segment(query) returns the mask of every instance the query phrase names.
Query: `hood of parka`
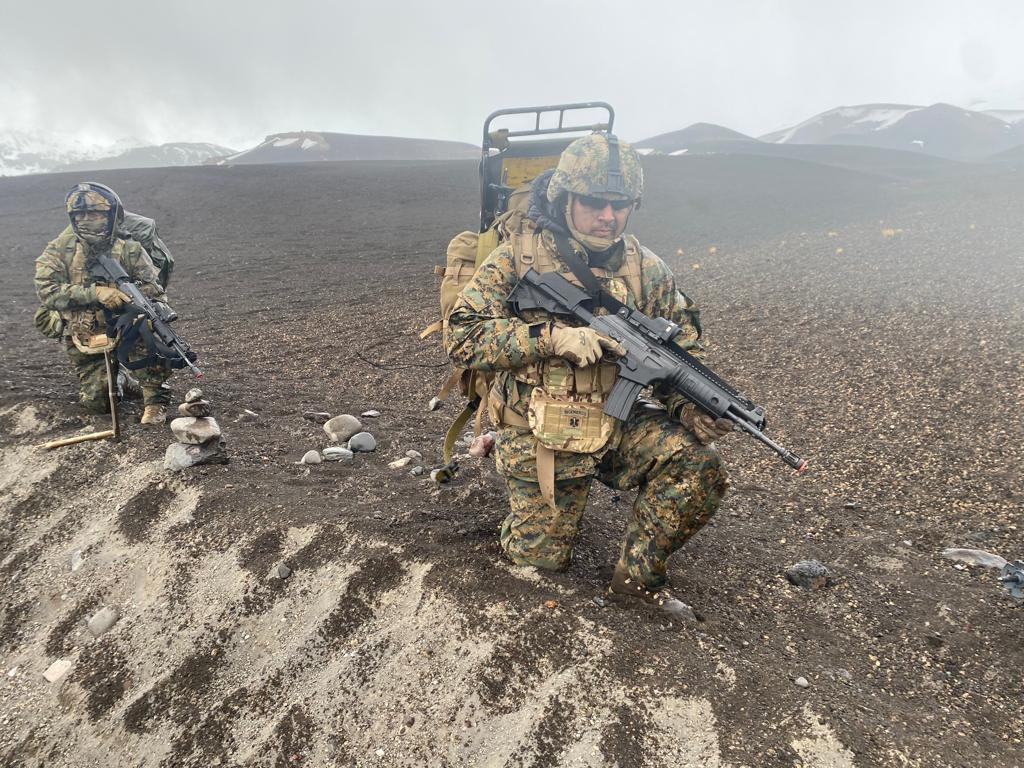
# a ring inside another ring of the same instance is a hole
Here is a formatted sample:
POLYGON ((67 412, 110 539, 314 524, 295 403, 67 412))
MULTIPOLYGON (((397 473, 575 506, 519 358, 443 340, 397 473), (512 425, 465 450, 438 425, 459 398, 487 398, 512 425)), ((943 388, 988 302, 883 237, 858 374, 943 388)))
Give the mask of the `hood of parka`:
POLYGON ((117 229, 123 218, 123 207, 117 194, 110 188, 105 185, 94 182, 82 182, 73 187, 66 196, 66 209, 72 229, 78 239, 91 251, 100 251, 110 248, 117 233, 117 229), (81 219, 81 214, 98 213, 103 215, 102 221, 86 221, 81 219))

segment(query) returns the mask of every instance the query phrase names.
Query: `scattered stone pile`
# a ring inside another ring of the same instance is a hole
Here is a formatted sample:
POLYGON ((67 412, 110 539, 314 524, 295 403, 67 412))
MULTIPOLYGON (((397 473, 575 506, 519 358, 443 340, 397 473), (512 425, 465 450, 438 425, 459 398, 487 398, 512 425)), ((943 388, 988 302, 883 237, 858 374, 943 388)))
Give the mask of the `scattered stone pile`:
POLYGON ((191 466, 206 464, 221 464, 229 462, 221 429, 212 415, 211 403, 204 398, 201 389, 193 388, 186 393, 184 402, 177 407, 180 415, 171 422, 170 427, 177 441, 169 445, 165 454, 164 467, 172 471, 179 471, 191 466))
MULTIPOLYGON (((324 431, 331 442, 340 444, 326 447, 322 451, 308 450, 299 462, 303 464, 318 464, 324 461, 334 461, 344 463, 353 462, 355 453, 375 451, 377 443, 375 437, 369 432, 364 430, 363 425, 357 417, 349 414, 344 414, 333 417, 324 412, 310 412, 302 414, 306 419, 323 425, 324 431)), ((376 411, 367 411, 362 415, 375 418, 380 413, 376 411)))

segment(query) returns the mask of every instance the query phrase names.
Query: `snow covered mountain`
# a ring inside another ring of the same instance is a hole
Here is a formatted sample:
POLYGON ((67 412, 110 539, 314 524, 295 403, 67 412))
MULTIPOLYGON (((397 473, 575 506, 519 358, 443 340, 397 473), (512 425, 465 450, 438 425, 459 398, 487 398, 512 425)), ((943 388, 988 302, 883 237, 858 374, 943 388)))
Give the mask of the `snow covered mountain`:
POLYGON ((210 143, 192 143, 180 142, 153 146, 135 147, 115 156, 101 158, 94 160, 84 160, 63 165, 53 169, 59 172, 67 171, 106 170, 128 168, 142 168, 176 166, 201 165, 213 159, 233 154, 237 150, 210 143))
POLYGON ((352 160, 437 160, 475 158, 479 156, 479 148, 470 144, 452 141, 302 131, 272 134, 256 147, 224 157, 216 162, 221 165, 310 162, 352 160))
POLYGON ((0 176, 50 172, 58 167, 72 163, 94 160, 104 157, 121 153, 140 143, 132 140, 123 140, 115 143, 95 144, 74 136, 52 132, 0 131, 0 176))
POLYGON ((950 159, 968 161, 981 159, 1024 143, 1024 113, 1011 122, 1004 118, 1016 116, 1016 112, 996 110, 984 113, 939 103, 927 107, 898 104, 875 104, 841 107, 821 113, 798 125, 762 136, 761 141, 788 144, 834 144, 867 146, 920 152, 950 159))

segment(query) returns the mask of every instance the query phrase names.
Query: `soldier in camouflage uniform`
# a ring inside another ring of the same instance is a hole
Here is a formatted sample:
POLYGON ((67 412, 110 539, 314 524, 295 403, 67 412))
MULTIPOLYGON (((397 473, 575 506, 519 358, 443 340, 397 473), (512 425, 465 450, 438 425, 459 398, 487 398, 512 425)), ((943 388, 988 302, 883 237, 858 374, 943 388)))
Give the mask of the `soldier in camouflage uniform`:
MULTIPOLYGON (((144 248, 135 241, 120 238, 115 234, 122 208, 118 196, 105 185, 90 183, 77 184, 67 195, 66 206, 71 225, 48 245, 36 262, 34 283, 42 308, 60 314, 54 334, 62 336, 69 359, 79 378, 81 404, 91 411, 101 414, 109 410, 106 375, 103 355, 84 352, 89 346, 89 342, 105 332, 104 310, 118 311, 130 298, 116 287, 98 283, 89 275, 90 257, 96 253, 108 252, 140 286, 140 290, 149 298, 159 301, 164 298, 157 271, 144 248)), ((138 369, 135 374, 142 388, 145 408, 141 424, 162 425, 166 421, 170 392, 166 383, 171 371, 161 366, 138 369)), ((132 361, 145 357, 148 351, 142 341, 131 353, 132 361)))
POLYGON ((629 145, 608 134, 594 134, 574 141, 563 153, 556 169, 537 176, 532 187, 528 218, 510 240, 492 252, 460 294, 445 329, 445 346, 455 365, 496 373, 488 404, 489 415, 499 428, 496 446, 497 468, 507 485, 511 509, 499 532, 502 548, 513 563, 557 570, 567 567, 593 478, 618 490, 638 489, 609 593, 636 598, 681 617, 691 610, 666 589, 667 558, 716 513, 727 487, 726 473, 711 443, 732 429, 730 421, 708 417, 679 395, 654 391, 655 402, 639 400, 623 424, 603 414, 603 405, 615 381, 617 344, 592 330, 538 311, 522 317, 511 315, 505 301, 521 275, 531 268, 539 272, 554 271, 583 288, 559 252, 557 241, 572 248, 607 293, 650 316, 667 318, 683 329, 674 341, 692 354, 701 354, 699 313, 692 301, 679 291, 665 262, 624 232, 629 213, 641 202, 642 172, 638 156, 629 145))

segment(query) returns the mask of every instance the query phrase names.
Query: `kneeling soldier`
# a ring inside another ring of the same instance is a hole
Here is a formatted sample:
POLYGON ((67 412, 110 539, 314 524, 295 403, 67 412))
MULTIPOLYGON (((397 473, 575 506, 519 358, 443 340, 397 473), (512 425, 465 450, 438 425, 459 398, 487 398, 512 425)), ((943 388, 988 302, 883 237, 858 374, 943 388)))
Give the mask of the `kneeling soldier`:
POLYGON ((556 271, 586 290, 573 268, 590 270, 604 292, 652 317, 664 317, 683 328, 673 341, 693 354, 700 354, 699 312, 677 288, 672 274, 663 261, 624 232, 630 212, 641 202, 642 172, 636 151, 610 134, 595 134, 575 140, 562 154, 557 167, 534 180, 528 214, 520 231, 490 254, 461 293, 446 327, 445 346, 455 365, 497 373, 488 401, 489 415, 499 428, 496 467, 506 481, 511 509, 501 528, 500 543, 513 563, 557 570, 567 567, 593 478, 619 490, 639 489, 610 587, 611 594, 637 598, 680 617, 691 610, 666 590, 666 561, 717 511, 727 487, 726 473, 711 443, 732 429, 731 421, 709 417, 676 394, 653 393, 660 403, 637 401, 625 423, 603 414, 604 404, 617 378, 616 343, 585 327, 573 327, 539 310, 526 317, 512 315, 504 301, 526 270, 556 271))
MULTIPOLYGON (((116 259, 149 299, 163 300, 164 289, 158 282, 158 273, 146 251, 138 242, 117 237, 117 229, 124 210, 116 193, 104 185, 86 182, 76 185, 65 197, 70 226, 48 245, 36 262, 34 283, 43 310, 58 312, 62 323, 62 334, 69 359, 79 378, 81 404, 92 412, 101 413, 109 411, 105 368, 102 353, 106 323, 104 310, 116 313, 130 298, 115 286, 97 283, 90 273, 90 261, 100 254, 107 254, 116 259)), ((142 388, 145 407, 141 424, 162 425, 166 421, 170 392, 166 383, 171 371, 162 365, 136 370, 135 375, 142 388)), ((132 359, 141 359, 147 354, 142 341, 132 352, 132 359)))

